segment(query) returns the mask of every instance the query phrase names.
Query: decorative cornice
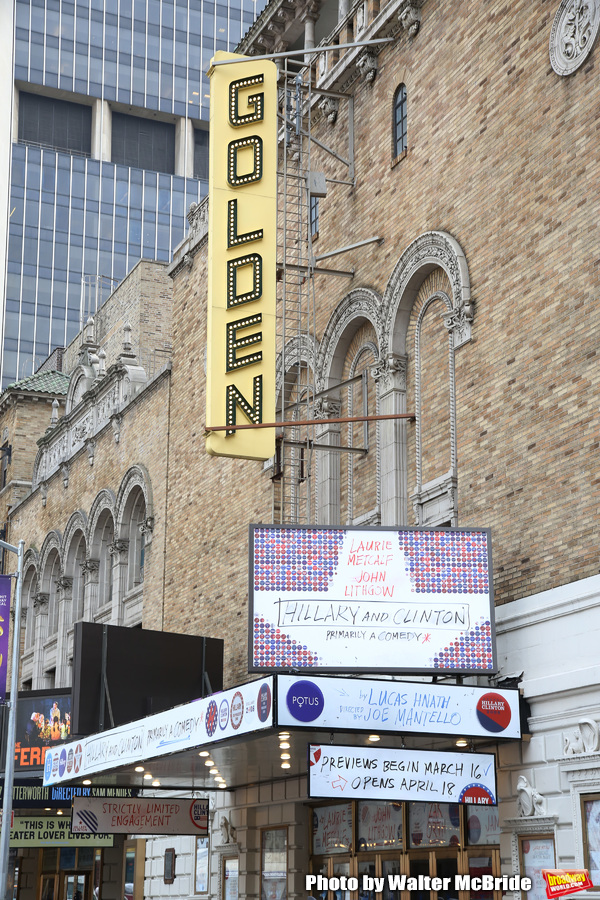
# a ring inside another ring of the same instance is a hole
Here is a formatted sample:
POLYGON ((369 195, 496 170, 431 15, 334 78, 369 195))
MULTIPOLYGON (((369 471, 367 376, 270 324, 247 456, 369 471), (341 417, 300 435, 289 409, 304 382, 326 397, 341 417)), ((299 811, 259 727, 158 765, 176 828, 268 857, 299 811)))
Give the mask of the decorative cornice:
MULTIPOLYGON (((62 417, 54 428, 37 441, 39 449, 34 465, 33 478, 34 489, 41 483, 47 480, 81 450, 86 447, 89 463, 93 465, 95 454, 95 446, 92 439, 111 422, 116 444, 120 438, 123 411, 133 399, 137 397, 148 382, 144 368, 138 365, 136 358, 132 355, 129 363, 117 362, 110 367, 99 382, 92 387, 69 413, 62 417)), ((68 488, 68 472, 64 486, 68 488)), ((130 344, 128 338, 126 334, 126 344, 130 344)))
POLYGON ((553 832, 558 821, 558 815, 547 815, 527 818, 508 818, 503 821, 501 825, 502 832, 513 832, 519 834, 538 834, 546 832, 553 832))

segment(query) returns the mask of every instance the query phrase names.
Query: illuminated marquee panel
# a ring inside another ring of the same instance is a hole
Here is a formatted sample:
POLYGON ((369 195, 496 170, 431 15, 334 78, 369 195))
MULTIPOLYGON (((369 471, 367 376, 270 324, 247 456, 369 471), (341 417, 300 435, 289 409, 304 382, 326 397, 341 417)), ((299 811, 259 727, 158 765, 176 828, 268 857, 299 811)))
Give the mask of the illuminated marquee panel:
MULTIPOLYGON (((216 65, 211 68, 209 208, 208 301, 206 426, 233 426, 226 431, 208 433, 206 440, 207 453, 214 455, 264 460, 275 454, 275 429, 236 431, 234 425, 275 420, 275 353, 277 132, 277 68, 271 61, 249 60, 229 65, 216 65)), ((236 55, 218 51, 213 61, 244 59, 236 55)))
POLYGON ((250 526, 249 643, 249 671, 288 671, 293 668, 337 672, 469 673, 496 673, 490 534, 489 529, 338 528, 250 526))

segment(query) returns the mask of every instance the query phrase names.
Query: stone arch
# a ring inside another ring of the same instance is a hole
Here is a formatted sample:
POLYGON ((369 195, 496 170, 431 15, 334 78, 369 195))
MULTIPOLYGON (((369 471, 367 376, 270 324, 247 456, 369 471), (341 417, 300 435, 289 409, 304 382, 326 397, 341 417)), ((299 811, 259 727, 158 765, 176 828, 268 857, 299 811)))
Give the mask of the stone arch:
MULTIPOLYGON (((380 484, 380 422, 370 423, 376 436, 374 449, 375 457, 375 489, 374 504, 360 515, 360 524, 380 524, 381 495, 380 484)), ((355 473, 368 458, 358 461, 351 452, 346 460, 347 493, 348 497, 347 506, 348 524, 355 524, 355 473)), ((375 342, 368 340, 360 345, 349 362, 348 377, 355 377, 365 357, 372 356, 375 364, 378 360, 379 349, 375 342)), ((358 385, 348 385, 347 416, 361 415, 362 407, 354 404, 361 395, 355 399, 354 390, 358 385)), ((369 405, 368 410, 369 414, 377 414, 379 410, 379 399, 378 392, 375 388, 375 407, 369 405)), ((353 427, 348 425, 348 445, 353 446, 353 427)), ((372 369, 373 364, 366 364, 372 369)))
MULTIPOLYGON (((416 480, 415 497, 422 492, 422 420, 421 397, 421 333, 424 319, 430 306, 437 301, 441 301, 449 313, 452 309, 452 301, 446 292, 439 290, 431 294, 423 304, 418 314, 415 331, 414 370, 415 386, 415 422, 416 480)), ((448 334, 448 356, 450 415, 450 450, 449 469, 450 477, 456 477, 456 406, 454 356, 451 335, 448 334)), ((419 510, 415 509, 416 513, 419 519, 419 510)))
POLYGON ((62 547, 61 552, 61 559, 66 560, 70 545, 74 535, 78 531, 83 532, 87 544, 87 518, 86 513, 82 510, 76 510, 70 517, 65 528, 61 543, 62 547))
POLYGON ((26 652, 33 647, 34 639, 34 611, 33 607, 34 599, 39 590, 39 555, 35 549, 31 548, 24 554, 23 565, 22 606, 25 622, 23 638, 23 647, 26 652))
POLYGON ((98 522, 102 516, 109 512, 115 524, 117 520, 117 503, 115 495, 112 490, 105 488, 98 493, 92 504, 89 515, 87 535, 89 554, 94 558, 98 558, 96 542, 98 522))
POLYGON ((422 234, 411 243, 398 260, 384 292, 382 307, 382 331, 381 346, 382 356, 406 354, 406 336, 411 310, 420 286, 428 274, 438 267, 446 273, 452 289, 451 308, 444 318, 446 327, 454 333, 454 349, 470 340, 473 314, 468 267, 465 255, 458 242, 448 232, 430 231, 422 234))
POLYGON ((88 603, 90 615, 94 615, 97 611, 112 601, 113 585, 113 567, 115 560, 112 556, 111 551, 114 547, 114 542, 116 527, 116 498, 111 489, 102 489, 96 497, 90 510, 88 555, 97 567, 97 579, 91 589, 88 603))
POLYGON ((48 635, 52 635, 57 631, 58 625, 57 590, 57 582, 61 577, 63 570, 62 542, 60 532, 52 531, 46 536, 40 552, 39 582, 40 594, 47 598, 48 635))
POLYGON ((319 390, 323 390, 328 387, 334 388, 336 383, 341 380, 343 367, 347 351, 353 336, 364 321, 370 322, 376 332, 378 345, 381 349, 381 296, 373 289, 362 287, 353 290, 338 304, 327 325, 320 345, 317 370, 319 390))
MULTIPOLYGON (((339 386, 344 377, 344 369, 352 342, 364 324, 370 325, 374 333, 374 358, 379 359, 381 324, 380 316, 381 296, 374 290, 367 287, 360 287, 349 292, 334 310, 327 325, 320 345, 317 370, 317 391, 331 390, 331 395, 322 397, 317 401, 316 416, 323 419, 323 425, 317 429, 317 440, 322 444, 341 445, 341 425, 334 423, 327 423, 327 419, 339 417, 343 400, 339 386)), ((317 521, 322 524, 337 524, 340 520, 341 509, 340 480, 341 463, 339 451, 321 451, 317 457, 317 521)))
POLYGON ((46 586, 42 582, 49 555, 54 549, 58 552, 62 567, 62 539, 59 531, 53 530, 46 535, 39 554, 39 565, 38 569, 39 575, 39 586, 41 591, 46 591, 46 586))
POLYGON ((35 548, 31 547, 25 552, 23 560, 23 579, 31 566, 35 567, 36 571, 39 569, 39 553, 35 548))
POLYGON ((80 363, 74 370, 71 375, 66 400, 66 414, 68 415, 79 403, 84 395, 93 385, 97 374, 95 368, 91 365, 80 363))
POLYGON ((84 574, 83 569, 87 555, 88 542, 87 537, 88 520, 84 510, 79 510, 72 514, 65 529, 62 542, 63 552, 62 577, 61 581, 65 606, 63 621, 63 627, 67 627, 81 618, 83 614, 84 574))
POLYGON ((137 464, 129 469, 122 481, 117 498, 117 519, 115 525, 115 532, 120 540, 126 542, 127 556, 126 590, 129 591, 140 587, 144 580, 144 570, 147 550, 151 544, 154 521, 153 503, 150 476, 144 466, 137 464))
POLYGON ((134 489, 139 487, 143 491, 147 518, 154 518, 152 489, 150 477, 146 468, 141 464, 137 464, 128 469, 121 482, 117 496, 115 506, 116 515, 115 518, 115 528, 119 533, 119 537, 126 538, 126 534, 122 533, 124 522, 124 513, 129 496, 134 489))

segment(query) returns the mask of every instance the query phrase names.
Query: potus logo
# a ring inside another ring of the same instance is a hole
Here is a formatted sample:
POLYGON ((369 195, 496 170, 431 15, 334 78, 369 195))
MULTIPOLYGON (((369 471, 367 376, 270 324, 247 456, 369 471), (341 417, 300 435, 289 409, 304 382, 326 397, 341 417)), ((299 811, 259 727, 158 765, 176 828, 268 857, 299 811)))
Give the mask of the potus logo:
POLYGON ((286 701, 287 707, 291 715, 298 721, 307 723, 316 720, 322 713, 324 706, 324 698, 321 690, 314 682, 307 680, 303 680, 295 683, 287 692, 286 701))

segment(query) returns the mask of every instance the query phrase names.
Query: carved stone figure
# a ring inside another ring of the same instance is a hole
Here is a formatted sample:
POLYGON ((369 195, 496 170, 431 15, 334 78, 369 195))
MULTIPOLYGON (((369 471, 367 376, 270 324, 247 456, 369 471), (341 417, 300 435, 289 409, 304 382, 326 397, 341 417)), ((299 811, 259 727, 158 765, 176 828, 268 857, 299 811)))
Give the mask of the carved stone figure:
POLYGON ((371 50, 367 49, 362 53, 357 62, 357 66, 363 78, 370 83, 375 79, 378 67, 377 55, 371 50))
POLYGON ((232 825, 224 814, 220 819, 219 825, 221 836, 221 844, 236 843, 236 830, 232 825))
POLYGON ((517 782, 517 809, 519 817, 540 816, 546 815, 546 800, 529 782, 525 776, 521 775, 517 782))
POLYGON ((564 737, 564 755, 567 756, 597 752, 599 743, 599 730, 597 722, 587 719, 579 721, 578 727, 564 737))
POLYGON ((421 8, 426 0, 402 0, 398 13, 398 19, 403 29, 407 31, 410 38, 414 38, 417 34, 420 28, 421 18, 421 8))
POLYGON ((337 119, 339 108, 339 99, 331 97, 324 97, 319 103, 319 107, 326 117, 329 124, 334 125, 337 119))

